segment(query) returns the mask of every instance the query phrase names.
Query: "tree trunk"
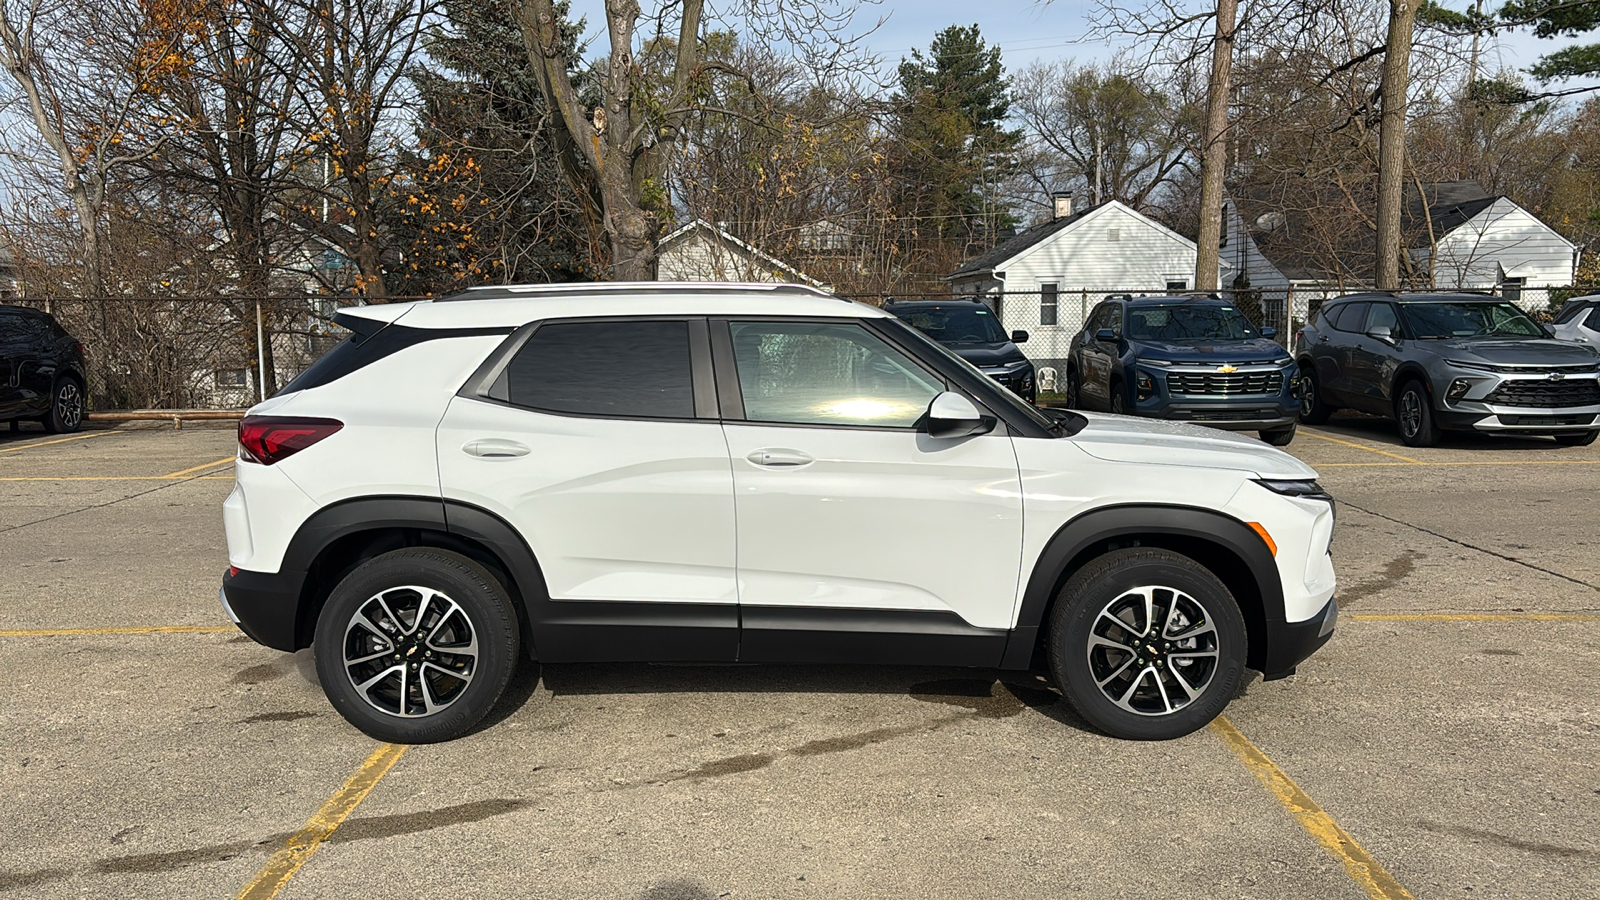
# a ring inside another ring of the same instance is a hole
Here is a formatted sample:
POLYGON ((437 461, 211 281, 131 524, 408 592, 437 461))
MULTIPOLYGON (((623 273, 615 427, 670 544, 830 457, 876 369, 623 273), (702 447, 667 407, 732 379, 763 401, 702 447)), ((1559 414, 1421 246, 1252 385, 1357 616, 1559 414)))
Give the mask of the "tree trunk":
POLYGON ((1218 290, 1224 180, 1226 161, 1228 118, 1236 24, 1237 0, 1218 0, 1211 70, 1207 95, 1207 112, 1203 137, 1201 169, 1200 211, 1195 278, 1195 290, 1208 292, 1218 290))
POLYGON ((1381 106, 1379 140, 1379 168, 1376 210, 1376 265, 1373 285, 1379 290, 1391 291, 1400 289, 1400 260, 1402 249, 1401 220, 1405 155, 1405 135, 1409 70, 1413 29, 1420 0, 1389 0, 1390 16, 1381 86, 1381 106))

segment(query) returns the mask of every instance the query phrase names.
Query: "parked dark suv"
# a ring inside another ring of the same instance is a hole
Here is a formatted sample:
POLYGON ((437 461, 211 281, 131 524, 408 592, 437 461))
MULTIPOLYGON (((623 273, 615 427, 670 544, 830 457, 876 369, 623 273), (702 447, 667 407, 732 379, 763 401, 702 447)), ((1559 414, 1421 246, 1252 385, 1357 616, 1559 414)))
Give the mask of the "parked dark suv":
POLYGON ((1271 328, 1257 329, 1232 303, 1211 296, 1170 296, 1132 297, 1119 294, 1096 305, 1071 345, 1067 371, 1068 395, 1078 408, 1177 420, 1233 430, 1257 430, 1264 441, 1279 446, 1290 444, 1296 429, 1297 367, 1286 350, 1272 339, 1277 332, 1271 328))
POLYGON ((0 421, 10 421, 13 430, 19 421, 31 419, 40 421, 48 431, 71 432, 80 429, 84 417, 86 401, 86 385, 83 347, 47 313, 26 307, 0 305, 0 421))
POLYGON ((1513 303, 1488 295, 1449 293, 1409 294, 1367 293, 1340 297, 1321 308, 1295 336, 1294 349, 1303 373, 1301 420, 1313 425, 1323 422, 1335 409, 1348 408, 1395 418, 1402 441, 1411 446, 1435 445, 1444 429, 1553 436, 1560 443, 1577 446, 1592 443, 1600 429, 1600 352, 1585 344, 1556 340, 1513 303))
POLYGON ((1016 345, 1028 340, 1028 332, 1019 330, 1007 335, 993 310, 980 300, 887 300, 883 308, 924 333, 1031 403, 1035 401, 1037 392, 1035 367, 1016 345))

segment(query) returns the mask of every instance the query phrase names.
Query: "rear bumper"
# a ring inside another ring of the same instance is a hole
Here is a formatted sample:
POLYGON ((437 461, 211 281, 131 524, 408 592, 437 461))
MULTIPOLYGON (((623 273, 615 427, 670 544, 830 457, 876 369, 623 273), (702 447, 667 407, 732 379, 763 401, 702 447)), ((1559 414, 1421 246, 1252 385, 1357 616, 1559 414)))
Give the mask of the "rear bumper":
POLYGON ((306 646, 299 638, 299 602, 304 573, 296 572, 264 573, 233 569, 224 574, 219 599, 230 619, 249 637, 259 643, 275 649, 292 652, 306 646))
POLYGON ((1331 597, 1321 611, 1303 622, 1267 622, 1267 658, 1263 668, 1264 680, 1272 680, 1294 674, 1295 667, 1330 640, 1335 629, 1337 617, 1337 602, 1331 597))

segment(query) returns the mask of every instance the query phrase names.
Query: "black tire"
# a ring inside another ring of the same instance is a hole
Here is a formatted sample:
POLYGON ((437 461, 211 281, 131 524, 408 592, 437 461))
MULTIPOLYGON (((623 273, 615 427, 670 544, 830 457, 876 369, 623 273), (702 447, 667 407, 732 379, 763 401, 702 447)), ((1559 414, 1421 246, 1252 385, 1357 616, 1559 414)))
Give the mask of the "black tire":
POLYGON ((1395 415, 1401 440, 1409 447, 1431 447, 1439 443, 1441 433, 1433 411, 1429 394, 1422 382, 1413 379, 1403 386, 1395 401, 1395 415))
POLYGON ((75 377, 67 375, 57 378, 51 389, 51 407, 41 421, 47 431, 53 433, 70 433, 78 431, 83 423, 85 412, 85 398, 82 385, 75 377))
POLYGON ((1273 446, 1288 446, 1294 438, 1297 430, 1297 425, 1292 424, 1286 428, 1271 430, 1264 430, 1259 433, 1260 439, 1273 446))
POLYGON ((1323 425, 1335 410, 1323 402, 1321 390, 1308 366, 1301 366, 1301 389, 1299 421, 1309 425, 1323 425))
POLYGON ((504 587, 483 567, 461 555, 433 548, 410 548, 387 553, 362 563, 336 586, 319 616, 314 642, 318 678, 331 704, 348 722, 375 739, 401 743, 430 743, 453 739, 469 731, 490 711, 505 689, 515 669, 519 643, 516 613, 504 587), (357 678, 372 686, 358 689, 357 678), (372 661, 348 663, 350 658, 372 661))
POLYGON ((1085 409, 1081 390, 1082 386, 1076 367, 1069 366, 1067 372, 1067 386, 1066 395, 1070 406, 1075 409, 1085 409))
POLYGON ((1574 434, 1560 434, 1552 436, 1557 443, 1564 446, 1575 447, 1587 446, 1593 444, 1598 436, 1600 436, 1600 431, 1591 431, 1574 434))
POLYGON ((1118 380, 1111 380, 1110 387, 1109 407, 1112 413, 1120 415, 1129 415, 1127 393, 1122 382, 1118 380))
POLYGON ((1054 680, 1074 709, 1093 726, 1114 737, 1137 740, 1164 740, 1184 736, 1206 725, 1223 711, 1243 679, 1248 639, 1242 615, 1231 593, 1215 575, 1189 557, 1158 548, 1131 548, 1111 552, 1096 559, 1073 575, 1056 599, 1049 622, 1047 653, 1054 680), (1142 622, 1145 595, 1150 597, 1160 627, 1152 631, 1153 622, 1142 622), (1136 658, 1143 658, 1134 677, 1125 672, 1136 658), (1151 641, 1158 631, 1164 636, 1178 636, 1178 641, 1151 641), (1179 685, 1187 680, 1194 689, 1191 694, 1179 685), (1090 644, 1092 635, 1110 642, 1090 644), (1126 651, 1111 649, 1116 643, 1129 647, 1126 651))

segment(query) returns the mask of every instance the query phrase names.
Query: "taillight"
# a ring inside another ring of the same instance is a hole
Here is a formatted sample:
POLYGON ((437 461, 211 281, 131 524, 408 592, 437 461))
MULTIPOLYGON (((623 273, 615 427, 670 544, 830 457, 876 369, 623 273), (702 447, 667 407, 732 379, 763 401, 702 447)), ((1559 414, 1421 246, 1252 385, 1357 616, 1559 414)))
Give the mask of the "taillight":
POLYGON ((81 342, 74 341, 73 346, 74 351, 81 357, 86 357, 86 349, 81 342))
POLYGON ((339 420, 323 418, 266 416, 247 416, 239 424, 238 440, 247 460, 265 465, 272 465, 334 434, 344 426, 339 420))

